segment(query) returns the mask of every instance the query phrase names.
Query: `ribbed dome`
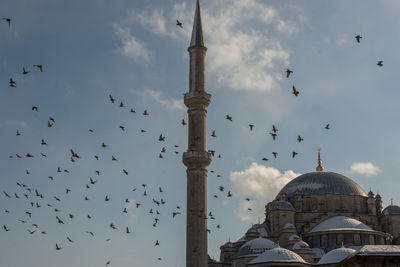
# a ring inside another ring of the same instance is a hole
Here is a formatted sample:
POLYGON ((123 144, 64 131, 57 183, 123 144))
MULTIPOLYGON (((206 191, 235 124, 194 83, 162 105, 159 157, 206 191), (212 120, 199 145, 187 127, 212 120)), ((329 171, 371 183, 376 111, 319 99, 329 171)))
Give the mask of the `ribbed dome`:
POLYGON ((300 195, 310 195, 331 194, 352 195, 367 196, 364 190, 356 183, 350 179, 340 174, 332 172, 312 172, 301 175, 294 179, 290 182, 284 187, 280 191, 275 199, 280 199, 280 196, 284 194, 288 197, 292 197, 297 190, 300 195))
POLYGON ((267 250, 277 247, 277 246, 274 242, 270 240, 265 238, 260 237, 251 240, 242 245, 239 249, 237 255, 237 257, 243 257, 261 254, 267 250))
POLYGON ((364 230, 373 231, 370 227, 355 219, 344 216, 335 216, 325 220, 319 224, 314 227, 309 233, 328 231, 339 230, 364 230))
POLYGON ((279 247, 276 248, 272 249, 266 251, 260 255, 256 258, 250 261, 249 264, 261 263, 274 262, 289 262, 306 263, 301 256, 292 251, 279 247))
POLYGON ((383 210, 382 214, 385 215, 400 215, 400 207, 396 205, 391 205, 387 207, 383 210))
POLYGON ((340 248, 332 250, 323 256, 318 263, 318 265, 325 264, 331 264, 340 262, 348 256, 353 253, 357 251, 356 250, 349 248, 341 247, 343 248, 340 248))

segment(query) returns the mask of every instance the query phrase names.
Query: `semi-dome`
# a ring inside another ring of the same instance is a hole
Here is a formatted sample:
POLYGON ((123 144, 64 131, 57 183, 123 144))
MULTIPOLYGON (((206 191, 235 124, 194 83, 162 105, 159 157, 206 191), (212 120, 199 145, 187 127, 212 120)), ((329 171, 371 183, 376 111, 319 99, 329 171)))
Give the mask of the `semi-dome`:
POLYGON ((301 175, 294 179, 284 186, 278 194, 275 199, 280 199, 281 195, 287 195, 285 196, 290 197, 297 193, 304 195, 314 195, 329 194, 352 195, 357 195, 366 197, 367 195, 363 189, 356 183, 350 179, 343 175, 337 173, 331 172, 318 171, 316 172, 312 172, 301 175))
POLYGON ((274 210, 281 210, 296 211, 291 203, 284 200, 279 200, 274 202, 271 207, 271 211, 274 210))
POLYGON ((272 262, 301 263, 306 263, 301 256, 287 249, 279 247, 278 247, 266 251, 260 255, 256 258, 250 261, 249 264, 263 263, 272 262))
POLYGON ((355 252, 356 252, 356 250, 349 248, 348 248, 343 247, 339 248, 332 250, 323 256, 318 263, 318 265, 327 264, 332 264, 340 262, 351 254, 355 252))
POLYGON ((261 254, 267 250, 277 247, 277 244, 270 240, 265 238, 260 237, 251 240, 242 245, 239 249, 237 255, 237 257, 244 257, 261 254))
POLYGON ((319 224, 314 227, 309 233, 321 232, 325 231, 346 230, 361 230, 374 231, 370 227, 359 221, 355 219, 344 216, 335 216, 325 220, 319 224))
POLYGON ((396 205, 391 205, 387 207, 383 210, 382 214, 385 215, 400 215, 400 207, 396 205))

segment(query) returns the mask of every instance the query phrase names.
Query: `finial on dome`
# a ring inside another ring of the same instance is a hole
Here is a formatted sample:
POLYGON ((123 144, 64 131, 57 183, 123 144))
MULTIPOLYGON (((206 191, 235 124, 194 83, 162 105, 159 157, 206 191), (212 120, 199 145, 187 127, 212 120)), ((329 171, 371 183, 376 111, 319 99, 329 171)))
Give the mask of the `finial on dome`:
POLYGON ((391 199, 391 206, 393 206, 393 199, 391 199))
POLYGON ((191 38, 190 47, 196 47, 194 46, 204 47, 204 43, 202 26, 200 10, 200 5, 199 0, 197 0, 195 14, 194 18, 192 34, 191 38))
POLYGON ((318 171, 323 172, 324 170, 323 166, 322 165, 321 157, 320 152, 321 149, 319 147, 318 152, 318 166, 316 167, 316 171, 318 171))

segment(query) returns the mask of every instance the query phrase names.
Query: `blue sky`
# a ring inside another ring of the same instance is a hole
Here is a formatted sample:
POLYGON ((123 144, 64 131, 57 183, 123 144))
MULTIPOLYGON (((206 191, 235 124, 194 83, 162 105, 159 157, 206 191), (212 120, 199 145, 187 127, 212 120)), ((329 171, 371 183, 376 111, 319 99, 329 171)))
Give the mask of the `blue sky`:
MULTIPOLYGON (((188 91, 188 48, 195 1, 150 0, 146 1, 51 1, 5 0, 0 2, 0 17, 12 17, 11 28, 2 20, 0 26, 0 167, 1 171, 0 188, 13 196, 9 199, 3 193, 0 203, 0 224, 10 228, 10 232, 0 231, 0 266, 7 266, 72 266, 101 266, 111 260, 110 266, 184 266, 186 173, 180 156, 187 147, 187 129, 180 122, 187 117, 182 95, 188 91), (43 194, 45 198, 40 199, 19 187, 17 181, 43 194), (40 228, 32 236, 27 231, 35 222, 40 228), (82 157, 71 163, 70 148, 82 157), (53 128, 46 127, 50 115, 56 120, 53 128), (16 82, 17 88, 7 86, 11 76, 16 82), (87 189, 90 176, 98 182, 87 189), (176 18, 183 22, 183 30, 175 25, 176 18), (65 220, 65 225, 57 224, 56 215, 65 220), (182 214, 171 218, 178 205, 182 214), (45 70, 41 73, 33 64, 42 64, 45 70), (157 140, 161 133, 167 137, 165 143, 157 140), (30 202, 39 203, 41 208, 30 208, 30 202), (117 100, 115 105, 108 100, 109 93, 117 100), (161 215, 149 214, 149 209, 159 210, 161 215), (158 207, 151 199, 167 202, 158 207), (163 159, 158 158, 162 147, 166 148, 163 159), (160 219, 156 228, 152 226, 155 216, 160 219), (22 76, 22 66, 32 72, 22 76), (58 167, 71 173, 57 173, 58 167), (31 106, 38 106, 38 112, 31 111, 31 106), (133 233, 124 233, 127 225, 133 233), (33 154, 34 158, 23 157, 27 153, 33 154), (104 202, 105 195, 110 195, 110 201, 104 202), (32 218, 27 217, 26 211, 32 211, 32 218), (108 227, 113 222, 119 230, 108 227), (64 249, 55 251, 56 243, 64 249), (74 219, 68 219, 69 212, 75 215, 74 219), (150 116, 141 115, 146 108, 150 116), (41 139, 45 139, 47 146, 41 145, 41 139), (46 153, 47 158, 40 157, 40 152, 46 153), (101 148, 102 141, 110 146, 101 148), (85 231, 93 231, 94 238, 85 231), (66 235, 75 242, 67 242, 66 235), (127 206, 128 214, 121 212, 127 206), (142 184, 146 184, 146 197, 142 184), (72 191, 65 195, 66 187, 72 191), (121 169, 129 170, 126 176, 121 169), (161 246, 154 246, 157 239, 161 246)), ((398 135, 400 131, 397 79, 399 13, 400 5, 397 1, 313 1, 201 0, 203 24, 207 53, 207 91, 213 95, 207 118, 208 148, 217 151, 223 158, 215 157, 209 168, 208 205, 216 220, 209 220, 209 255, 219 258, 219 247, 229 239, 236 240, 263 215, 263 206, 274 197, 283 185, 298 174, 314 171, 316 164, 317 149, 321 147, 324 169, 346 175, 368 190, 381 193, 385 207, 392 198, 395 204, 400 203, 398 175, 400 171, 398 135), (269 133, 274 123, 279 129, 275 143, 269 133), (301 92, 297 98, 290 93, 293 84, 301 92), (295 72, 287 79, 284 73, 287 67, 295 72), (353 39, 356 34, 363 36, 360 45, 353 39), (233 123, 224 119, 227 113, 233 116, 233 123), (305 138, 303 143, 296 142, 297 134, 305 138), (300 154, 292 160, 291 151, 296 151, 300 154), (225 197, 228 190, 233 192, 233 198, 225 197), (225 192, 219 192, 218 185, 225 186, 225 192), (212 130, 216 131, 217 138, 210 137, 212 130), (273 150, 279 153, 276 160, 272 155, 273 150), (383 59, 383 68, 375 65, 383 59), (251 133, 247 124, 255 124, 251 133), (331 130, 323 129, 329 122, 331 130)))

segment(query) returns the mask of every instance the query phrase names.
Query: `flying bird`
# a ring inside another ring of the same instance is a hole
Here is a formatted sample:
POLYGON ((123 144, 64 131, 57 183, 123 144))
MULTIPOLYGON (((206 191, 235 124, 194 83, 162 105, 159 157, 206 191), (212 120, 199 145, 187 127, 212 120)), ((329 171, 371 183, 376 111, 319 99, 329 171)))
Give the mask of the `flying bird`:
POLYGON ((298 156, 298 153, 294 151, 292 153, 292 158, 294 158, 297 154, 298 156))
POLYGON ((29 73, 30 73, 30 71, 26 71, 25 67, 23 67, 23 73, 21 73, 25 75, 29 73))
POLYGON ((290 74, 294 72, 293 71, 289 69, 287 69, 286 72, 286 77, 289 78, 290 74))
POLYGON ((43 65, 37 64, 39 65, 34 65, 34 67, 37 67, 42 73, 43 71, 43 65))
POLYGON ((356 35, 355 38, 358 44, 359 42, 360 44, 360 39, 362 39, 362 36, 358 35, 356 35))
POLYGON ((251 132, 253 130, 254 126, 253 124, 249 124, 248 126, 249 126, 251 132))
POLYGON ((213 130, 211 135, 212 137, 216 137, 215 130, 213 130))
POLYGON ((276 140, 277 134, 272 132, 268 133, 272 136, 274 142, 276 140))
POLYGON ((109 98, 112 103, 115 103, 115 99, 113 98, 111 94, 110 93, 109 98))
POLYGON ((304 141, 304 140, 299 134, 297 140, 300 144, 300 142, 304 141))
POLYGON ((379 62, 375 65, 377 65, 381 67, 383 66, 383 61, 377 61, 379 62))
POLYGON ((32 109, 32 111, 36 111, 37 112, 38 111, 38 107, 37 106, 33 106, 32 109))
POLYGON ((330 124, 327 124, 325 127, 325 129, 329 130, 330 128, 330 124))
POLYGON ((12 87, 16 88, 16 82, 12 79, 14 78, 10 77, 9 84, 10 87, 12 87))
POLYGON ((292 86, 292 94, 293 94, 297 97, 299 95, 299 91, 296 90, 295 86, 292 86))
POLYGON ((228 115, 226 115, 226 120, 228 120, 232 122, 232 117, 228 115))
POLYGON ((146 110, 148 109, 144 110, 143 115, 149 115, 148 111, 146 110))
POLYGON ((183 28, 182 22, 181 22, 178 20, 176 20, 176 26, 181 27, 179 28, 183 28))
POLYGON ((274 158, 278 158, 277 157, 278 152, 272 152, 272 153, 274 157, 274 158))
POLYGON ((11 21, 13 19, 9 18, 3 18, 3 20, 7 22, 9 27, 10 27, 11 21))
POLYGON ((184 119, 183 118, 181 123, 184 127, 186 124, 186 123, 184 119))

